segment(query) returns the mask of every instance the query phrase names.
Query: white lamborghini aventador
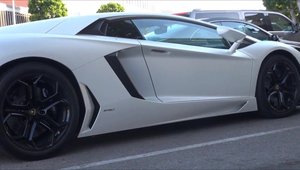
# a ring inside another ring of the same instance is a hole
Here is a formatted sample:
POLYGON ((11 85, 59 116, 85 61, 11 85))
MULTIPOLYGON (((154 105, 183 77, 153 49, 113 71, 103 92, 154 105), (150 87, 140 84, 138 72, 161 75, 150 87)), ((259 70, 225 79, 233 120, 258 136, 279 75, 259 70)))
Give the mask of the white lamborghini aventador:
POLYGON ((5 148, 16 156, 26 159, 40 159, 48 157, 60 150, 75 137, 82 137, 193 119, 258 110, 265 117, 284 117, 293 113, 299 97, 299 71, 300 53, 290 46, 277 42, 255 40, 238 31, 228 28, 177 16, 118 13, 106 13, 90 16, 68 17, 40 21, 0 28, 0 138, 5 148))

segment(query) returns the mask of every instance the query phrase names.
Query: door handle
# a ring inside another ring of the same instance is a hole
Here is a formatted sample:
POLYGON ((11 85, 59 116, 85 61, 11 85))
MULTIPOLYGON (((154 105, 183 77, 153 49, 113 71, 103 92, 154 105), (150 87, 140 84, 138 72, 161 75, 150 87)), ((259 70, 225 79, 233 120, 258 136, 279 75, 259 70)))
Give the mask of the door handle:
POLYGON ((154 52, 159 53, 169 53, 167 51, 158 49, 153 49, 150 51, 154 52))

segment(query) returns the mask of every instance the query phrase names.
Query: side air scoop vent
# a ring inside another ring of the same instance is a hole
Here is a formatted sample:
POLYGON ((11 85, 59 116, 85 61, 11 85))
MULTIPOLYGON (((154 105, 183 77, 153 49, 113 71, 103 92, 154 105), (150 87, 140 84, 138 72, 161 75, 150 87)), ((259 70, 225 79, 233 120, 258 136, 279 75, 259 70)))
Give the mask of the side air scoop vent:
POLYGON ((91 98, 94 105, 94 109, 91 119, 89 123, 89 128, 91 129, 93 126, 95 122, 98 115, 100 109, 100 105, 93 94, 88 87, 86 87, 88 91, 89 95, 91 98))
POLYGON ((144 99, 139 93, 130 79, 120 62, 118 58, 117 57, 117 53, 111 53, 113 54, 106 55, 105 58, 117 76, 132 97, 138 98, 140 99, 144 99))

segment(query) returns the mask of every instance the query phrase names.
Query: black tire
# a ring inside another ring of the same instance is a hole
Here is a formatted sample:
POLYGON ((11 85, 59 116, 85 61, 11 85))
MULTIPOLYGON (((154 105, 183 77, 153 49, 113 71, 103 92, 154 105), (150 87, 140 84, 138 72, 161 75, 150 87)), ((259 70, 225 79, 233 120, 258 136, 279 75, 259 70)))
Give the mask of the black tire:
POLYGON ((44 159, 52 156, 62 149, 76 137, 76 132, 79 121, 79 107, 77 95, 72 85, 62 72, 51 66, 40 62, 27 62, 15 66, 3 74, 0 79, 0 139, 6 149, 16 157, 27 160, 35 160, 44 159))
POLYGON ((258 107, 260 114, 265 117, 272 118, 279 118, 288 116, 294 113, 297 104, 299 100, 299 94, 300 90, 299 86, 300 78, 299 71, 295 65, 290 59, 285 56, 281 55, 275 55, 270 57, 262 64, 258 78, 256 91, 256 95, 258 107))

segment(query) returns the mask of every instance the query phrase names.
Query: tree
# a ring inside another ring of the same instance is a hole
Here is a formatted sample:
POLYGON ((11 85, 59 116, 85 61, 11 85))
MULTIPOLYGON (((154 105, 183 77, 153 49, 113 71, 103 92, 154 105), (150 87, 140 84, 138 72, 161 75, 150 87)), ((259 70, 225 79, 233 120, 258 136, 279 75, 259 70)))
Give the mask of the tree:
POLYGON ((299 11, 297 3, 297 0, 263 0, 263 3, 267 10, 277 11, 282 13, 291 18, 294 22, 299 21, 300 21, 299 11))
POLYGON ((63 0, 29 0, 29 6, 28 4, 29 10, 30 15, 31 13, 30 20, 32 21, 54 18, 58 17, 67 16, 67 9, 62 1, 63 0))
POLYGON ((100 6, 100 7, 97 11, 97 13, 110 12, 124 12, 125 10, 123 6, 118 3, 115 3, 111 2, 106 4, 100 6))

